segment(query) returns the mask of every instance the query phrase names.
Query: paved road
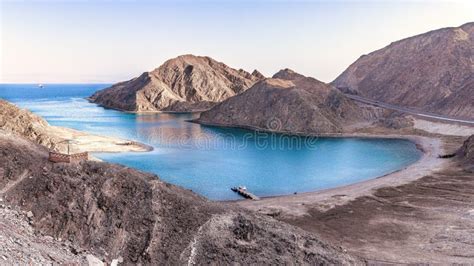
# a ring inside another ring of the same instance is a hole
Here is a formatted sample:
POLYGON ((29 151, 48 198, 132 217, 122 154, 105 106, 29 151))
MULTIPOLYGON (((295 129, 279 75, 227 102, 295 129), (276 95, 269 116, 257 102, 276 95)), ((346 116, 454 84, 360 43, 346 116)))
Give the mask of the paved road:
POLYGON ((474 120, 459 119, 447 116, 426 112, 419 111, 411 109, 390 104, 385 103, 378 101, 367 99, 359 96, 348 94, 344 94, 348 97, 356 101, 376 106, 405 113, 422 117, 425 117, 441 121, 450 122, 455 122, 467 124, 474 125, 474 120))

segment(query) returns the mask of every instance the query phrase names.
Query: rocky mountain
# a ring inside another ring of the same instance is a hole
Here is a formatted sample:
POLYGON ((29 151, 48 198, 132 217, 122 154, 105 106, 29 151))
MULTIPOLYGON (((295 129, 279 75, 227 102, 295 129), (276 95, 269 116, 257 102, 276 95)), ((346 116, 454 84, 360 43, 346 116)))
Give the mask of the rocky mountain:
POLYGON ((473 119, 474 115, 474 23, 472 22, 453 28, 445 28, 429 32, 392 43, 384 48, 362 56, 345 70, 332 84, 343 91, 360 94, 371 99, 411 108, 455 117, 473 119))
POLYGON ((52 164, 47 162, 47 149, 18 136, 0 134, 0 195, 4 203, 21 208, 23 212, 31 212, 31 224, 39 233, 53 237, 58 242, 66 241, 75 247, 73 254, 92 254, 104 262, 121 261, 125 264, 203 264, 214 263, 301 264, 354 264, 362 261, 344 252, 342 248, 330 246, 315 235, 271 218, 221 203, 210 202, 190 191, 163 182, 156 176, 122 166, 100 162, 88 161, 77 164, 52 164))
POLYGON ((376 113, 373 108, 360 106, 345 96, 332 86, 319 81, 313 78, 303 76, 288 69, 276 73, 273 77, 259 82, 243 93, 228 99, 208 111, 202 113, 197 122, 207 124, 242 127, 282 132, 301 133, 339 133, 344 131, 348 126, 366 122, 377 117, 376 113))
POLYGON ((244 91, 250 87, 256 82, 264 78, 256 69, 252 74, 241 69, 237 70, 208 57, 189 55, 184 55, 167 61, 162 65, 153 71, 144 73, 138 77, 127 81, 118 83, 108 88, 97 92, 90 97, 91 101, 106 107, 127 111, 139 112, 150 111, 189 111, 209 109, 215 104, 244 91))

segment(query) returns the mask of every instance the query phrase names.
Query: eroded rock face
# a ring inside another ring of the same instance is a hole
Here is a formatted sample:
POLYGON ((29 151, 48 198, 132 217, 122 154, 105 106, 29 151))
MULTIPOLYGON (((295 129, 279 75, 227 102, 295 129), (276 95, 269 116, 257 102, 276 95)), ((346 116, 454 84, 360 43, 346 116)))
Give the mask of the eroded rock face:
POLYGON ((256 70, 251 74, 241 69, 237 70, 230 67, 211 58, 191 55, 184 55, 167 61, 158 68, 150 72, 146 72, 134 79, 116 84, 109 88, 97 92, 90 97, 91 101, 107 107, 128 111, 140 112, 147 111, 184 111, 207 110, 215 104, 244 91, 250 87, 256 82, 264 78, 262 74, 256 70))
POLYGON ((393 104, 456 117, 474 119, 474 23, 468 23, 460 27, 440 29, 398 41, 391 44, 384 48, 363 56, 347 68, 332 84, 343 91, 359 94, 372 99, 393 104))
POLYGON ((0 193, 7 203, 32 212, 31 220, 35 229, 56 239, 66 240, 89 252, 102 261, 109 263, 114 259, 121 258, 125 264, 181 264, 190 263, 203 264, 211 262, 255 262, 270 264, 295 261, 316 264, 324 263, 349 264, 360 262, 357 258, 347 254, 340 248, 329 245, 316 236, 273 219, 219 203, 210 202, 192 192, 161 181, 158 177, 121 166, 100 162, 86 161, 79 164, 52 164, 48 162, 46 149, 20 137, 0 134, 0 188, 5 188, 0 193))
POLYGON ((206 112, 203 112, 197 121, 206 124, 254 128, 272 131, 298 133, 341 133, 349 125, 374 119, 378 116, 372 108, 359 106, 336 89, 329 85, 312 78, 303 76, 289 69, 285 69, 277 73, 271 78, 259 82, 243 93, 228 99, 206 112))

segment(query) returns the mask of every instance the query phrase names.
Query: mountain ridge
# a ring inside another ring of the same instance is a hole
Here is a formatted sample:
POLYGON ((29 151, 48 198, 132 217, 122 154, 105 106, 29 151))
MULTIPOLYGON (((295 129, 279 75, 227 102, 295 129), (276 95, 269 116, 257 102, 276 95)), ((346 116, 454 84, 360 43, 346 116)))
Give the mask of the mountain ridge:
POLYGON ((460 118, 474 119, 474 23, 470 22, 458 27, 443 28, 403 39, 392 43, 382 48, 362 56, 353 63, 331 83, 341 91, 361 95, 370 99, 419 110, 460 118))

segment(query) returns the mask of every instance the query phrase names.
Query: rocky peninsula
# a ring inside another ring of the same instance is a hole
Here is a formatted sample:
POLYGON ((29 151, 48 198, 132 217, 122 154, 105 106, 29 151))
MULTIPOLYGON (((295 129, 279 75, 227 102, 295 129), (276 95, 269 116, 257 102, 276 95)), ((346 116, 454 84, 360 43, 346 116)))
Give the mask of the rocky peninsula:
POLYGON ((277 73, 271 78, 260 81, 243 93, 228 99, 217 105, 210 110, 202 113, 196 121, 203 124, 223 126, 239 127, 292 134, 336 134, 346 132, 352 128, 369 124, 378 120, 384 113, 383 109, 358 104, 330 85, 310 77, 306 77, 289 69, 284 69, 277 73))
POLYGON ((168 61, 153 71, 144 73, 138 77, 128 81, 118 83, 108 88, 97 92, 88 99, 105 107, 133 112, 150 112, 159 111, 186 112, 207 110, 215 104, 245 91, 256 82, 265 77, 255 69, 251 74, 241 69, 237 70, 230 67, 209 57, 189 55, 182 55, 168 61))
POLYGON ((128 140, 106 136, 100 136, 62 127, 50 126, 48 122, 41 117, 32 113, 27 110, 19 108, 13 104, 1 99, 0 100, 0 130, 20 135, 30 140, 53 150, 64 153, 67 152, 68 144, 71 152, 128 152, 140 152, 149 151, 153 148, 147 145, 128 140))

